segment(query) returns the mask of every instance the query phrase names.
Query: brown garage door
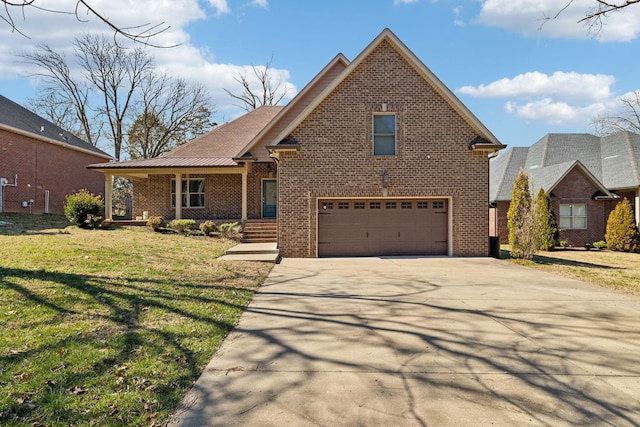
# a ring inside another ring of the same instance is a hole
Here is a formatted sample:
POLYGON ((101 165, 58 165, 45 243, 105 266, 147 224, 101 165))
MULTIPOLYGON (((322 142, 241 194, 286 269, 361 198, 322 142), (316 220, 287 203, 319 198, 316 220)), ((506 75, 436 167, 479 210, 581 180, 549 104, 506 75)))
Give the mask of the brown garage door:
POLYGON ((320 200, 318 207, 318 257, 347 256, 442 255, 448 255, 447 217, 447 199, 430 200, 320 200))

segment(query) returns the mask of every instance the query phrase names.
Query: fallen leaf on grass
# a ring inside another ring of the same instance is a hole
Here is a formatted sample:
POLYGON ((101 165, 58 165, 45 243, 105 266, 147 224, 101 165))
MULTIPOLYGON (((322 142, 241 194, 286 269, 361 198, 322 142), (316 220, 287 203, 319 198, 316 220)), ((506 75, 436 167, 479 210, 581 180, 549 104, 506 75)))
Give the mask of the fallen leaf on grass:
POLYGON ((74 386, 74 387, 67 389, 67 393, 73 395, 79 395, 83 394, 87 392, 87 390, 82 388, 78 386, 74 386))
POLYGON ((21 382, 25 382, 31 379, 32 375, 32 374, 24 372, 23 370, 18 371, 20 372, 14 373, 14 378, 18 379, 21 382))

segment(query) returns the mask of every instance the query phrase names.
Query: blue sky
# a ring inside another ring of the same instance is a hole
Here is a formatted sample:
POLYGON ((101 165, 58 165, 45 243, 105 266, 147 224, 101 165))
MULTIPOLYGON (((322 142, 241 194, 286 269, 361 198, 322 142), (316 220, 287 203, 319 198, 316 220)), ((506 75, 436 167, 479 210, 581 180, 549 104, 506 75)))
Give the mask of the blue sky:
MULTIPOLYGON (((210 90, 219 122, 235 118, 241 111, 223 90, 240 92, 234 77, 249 72, 252 65, 264 65, 273 55, 272 70, 291 96, 301 89, 339 52, 352 59, 385 28, 391 29, 470 109, 502 142, 511 146, 528 146, 550 132, 592 132, 591 120, 599 114, 611 113, 619 107, 618 98, 640 88, 639 62, 640 6, 633 6, 611 16, 598 34, 589 33, 588 28, 577 22, 594 2, 590 0, 575 0, 556 20, 544 22, 544 17, 554 15, 563 4, 562 0, 232 0, 89 0, 92 6, 120 26, 162 22, 170 28, 155 39, 161 45, 180 44, 173 49, 150 49, 158 67, 167 73, 203 83, 210 90)), ((27 9, 10 11, 17 28, 29 38, 22 36, 0 20, 0 93, 21 104, 37 95, 37 79, 28 77, 34 71, 21 62, 15 53, 31 51, 44 41, 61 52, 69 52, 73 38, 85 32, 108 32, 104 25, 89 17, 81 23, 74 17, 27 9)), ((50 9, 72 11, 76 2, 69 0, 37 0, 36 4, 50 9)), ((7 18, 6 11, 0 11, 0 17, 7 18)))

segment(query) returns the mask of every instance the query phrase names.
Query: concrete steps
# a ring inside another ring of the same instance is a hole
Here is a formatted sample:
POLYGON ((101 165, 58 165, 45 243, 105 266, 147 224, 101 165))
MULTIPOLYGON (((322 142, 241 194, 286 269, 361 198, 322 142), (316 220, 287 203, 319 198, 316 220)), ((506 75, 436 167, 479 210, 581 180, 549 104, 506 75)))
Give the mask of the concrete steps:
POLYGON ((277 242, 277 224, 276 220, 246 220, 243 225, 243 234, 242 243, 262 243, 277 242))
POLYGON ((271 242, 269 243, 241 243, 227 250, 223 256, 219 258, 220 260, 231 261, 237 260, 240 261, 253 261, 274 262, 274 263, 279 261, 279 251, 275 242, 271 242))

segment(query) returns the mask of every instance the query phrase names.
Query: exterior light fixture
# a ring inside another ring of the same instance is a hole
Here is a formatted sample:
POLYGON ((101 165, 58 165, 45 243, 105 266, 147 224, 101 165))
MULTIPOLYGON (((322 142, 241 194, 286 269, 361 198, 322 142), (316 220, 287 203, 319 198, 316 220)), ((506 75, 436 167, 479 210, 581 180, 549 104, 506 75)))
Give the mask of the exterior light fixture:
POLYGON ((387 171, 384 171, 382 174, 382 188, 384 189, 388 188, 390 181, 390 177, 387 171))

